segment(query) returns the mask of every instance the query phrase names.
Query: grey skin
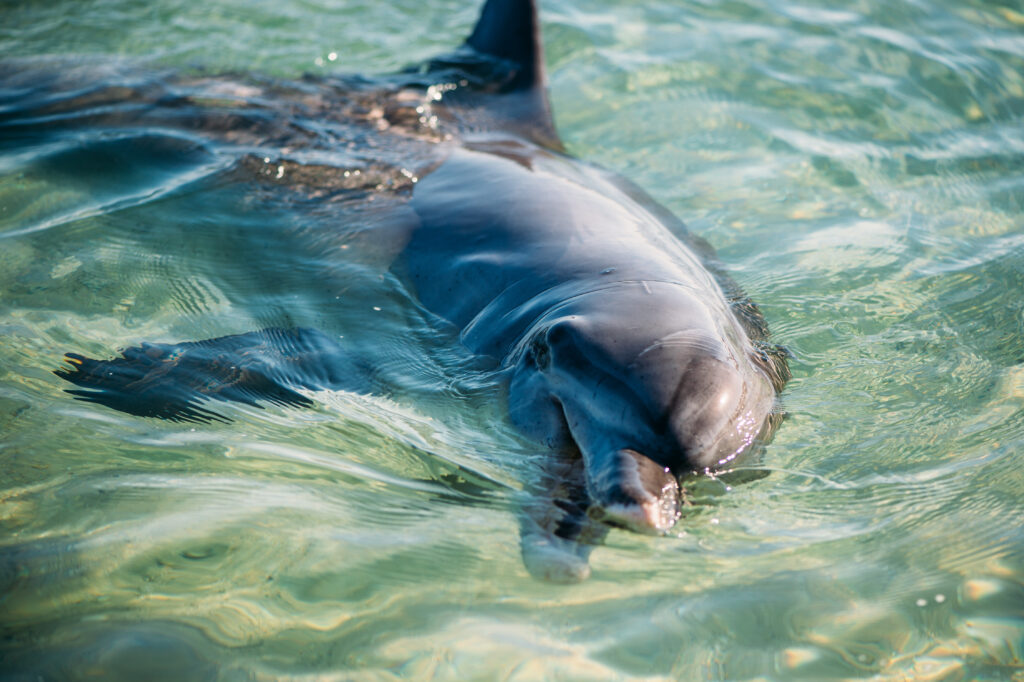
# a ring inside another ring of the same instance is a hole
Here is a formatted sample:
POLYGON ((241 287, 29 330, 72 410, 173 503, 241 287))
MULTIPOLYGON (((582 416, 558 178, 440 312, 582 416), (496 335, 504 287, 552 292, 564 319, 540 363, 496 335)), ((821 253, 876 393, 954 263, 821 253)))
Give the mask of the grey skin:
MULTIPOLYGON (((356 140, 369 139, 388 181, 375 186, 380 225, 367 233, 395 257, 391 266, 427 308, 455 325, 466 348, 495 360, 507 376, 509 417, 524 433, 551 452, 522 514, 523 558, 532 574, 565 583, 587 577, 589 550, 612 525, 651 534, 667 531, 680 517, 681 477, 730 469, 769 437, 779 420, 776 397, 788 377, 785 355, 769 343, 763 316, 720 269, 711 250, 643 191, 616 175, 565 155, 547 101, 537 10, 533 0, 488 0, 473 33, 459 50, 383 83, 379 92, 361 80, 352 87, 276 86, 232 112, 202 111, 193 104, 209 98, 159 97, 140 87, 135 96, 152 98, 149 107, 107 108, 110 125, 170 125, 191 121, 206 134, 244 146, 275 140, 293 149, 314 144, 325 129, 324 144, 347 138, 354 154, 363 152, 356 140), (282 116, 263 115, 259 107, 280 99, 282 116), (402 182, 412 167, 419 182, 402 182)), ((68 354, 70 366, 57 373, 86 390, 72 390, 77 397, 141 415, 186 421, 224 419, 199 404, 208 399, 301 406, 312 402, 294 388, 349 388, 361 365, 320 331, 279 328, 184 344, 145 344, 107 362, 68 354)), ((355 176, 327 168, 298 165, 285 174, 319 192, 367 191, 349 184, 355 176)), ((329 235, 320 240, 295 246, 334 254, 329 235)))
POLYGON ((665 532, 680 515, 680 476, 728 469, 770 435, 778 420, 776 395, 789 376, 783 354, 767 344, 767 328, 759 312, 715 266, 713 254, 665 209, 627 180, 564 155, 549 112, 536 7, 528 0, 489 0, 465 47, 519 64, 510 86, 484 103, 472 98, 467 107, 454 97, 449 115, 464 124, 459 145, 415 186, 411 205, 418 221, 399 266, 426 306, 461 328, 461 341, 474 352, 498 358, 509 373, 509 414, 520 430, 558 452, 564 464, 546 483, 551 499, 574 498, 560 519, 549 504, 523 524, 523 556, 531 572, 553 580, 574 581, 587 577, 589 541, 600 535, 592 521, 649 533, 665 532))
MULTIPOLYGON (((770 427, 776 404, 774 369, 701 259, 666 228, 663 209, 617 176, 519 139, 490 134, 470 138, 417 185, 411 202, 420 222, 404 254, 404 269, 425 306, 460 326, 462 342, 475 352, 501 359, 509 374, 509 413, 520 430, 570 459, 581 455, 588 519, 647 533, 665 532, 677 521, 680 509, 679 476, 731 468, 770 427)), ((524 558, 533 572, 553 580, 570 581, 587 577, 586 546, 578 541, 583 528, 559 532, 548 519, 524 526, 524 558)))

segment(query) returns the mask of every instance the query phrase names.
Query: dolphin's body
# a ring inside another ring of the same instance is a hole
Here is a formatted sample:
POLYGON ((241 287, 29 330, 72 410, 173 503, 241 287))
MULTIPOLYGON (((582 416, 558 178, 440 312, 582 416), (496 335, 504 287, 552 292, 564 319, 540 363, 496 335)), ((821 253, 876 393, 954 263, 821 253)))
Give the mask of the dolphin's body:
MULTIPOLYGON (((507 373, 510 417, 522 431, 553 452, 548 487, 524 515, 524 558, 531 571, 557 581, 586 577, 588 545, 609 524, 647 532, 665 531, 679 518, 679 476, 728 469, 770 434, 778 420, 777 394, 788 377, 785 357, 767 342, 767 329, 759 312, 719 270, 709 249, 643 191, 613 174, 564 155, 548 107, 536 8, 533 0, 488 0, 475 30, 461 49, 406 77, 410 87, 432 87, 426 106, 447 134, 413 136, 418 180, 397 202, 386 236, 398 253, 392 268, 414 291, 425 307, 458 327, 462 343, 474 353, 495 359, 507 373)), ((204 398, 301 405, 310 401, 293 388, 345 388, 346 360, 328 337, 309 329, 269 330, 193 343, 142 346, 108 362, 72 355, 60 375, 86 389, 77 396, 137 414, 191 420, 221 418, 198 403, 204 398)))

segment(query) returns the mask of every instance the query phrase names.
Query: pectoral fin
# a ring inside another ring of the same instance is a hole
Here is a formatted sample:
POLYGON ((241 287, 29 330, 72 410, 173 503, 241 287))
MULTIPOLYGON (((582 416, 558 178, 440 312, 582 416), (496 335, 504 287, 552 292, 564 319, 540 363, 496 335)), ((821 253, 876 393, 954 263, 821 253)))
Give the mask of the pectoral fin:
POLYGON ((194 342, 171 344, 144 344, 124 350, 120 357, 109 360, 94 360, 72 352, 64 355, 68 366, 55 370, 56 375, 82 388, 66 390, 78 399, 98 403, 129 414, 185 422, 227 422, 228 418, 202 405, 211 399, 260 407, 260 403, 294 407, 310 407, 315 403, 296 389, 339 388, 351 372, 352 364, 338 344, 324 333, 310 329, 271 329, 194 342))
POLYGON ((591 572, 588 560, 593 547, 601 542, 609 530, 607 526, 590 518, 587 513, 591 503, 585 488, 582 460, 566 455, 551 462, 535 484, 522 512, 520 526, 522 558, 527 569, 535 578, 556 583, 576 583, 587 579, 591 572))

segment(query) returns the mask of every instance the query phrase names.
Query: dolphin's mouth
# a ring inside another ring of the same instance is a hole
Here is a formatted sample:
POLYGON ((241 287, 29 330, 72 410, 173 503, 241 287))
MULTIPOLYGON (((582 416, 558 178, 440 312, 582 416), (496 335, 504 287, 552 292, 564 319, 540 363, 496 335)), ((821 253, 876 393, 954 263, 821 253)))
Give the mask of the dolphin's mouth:
POLYGON ((615 503, 605 506, 593 505, 588 510, 588 517, 607 525, 649 535, 658 535, 668 532, 675 524, 681 515, 681 505, 678 492, 674 494, 666 494, 654 499, 636 503, 615 503))
POLYGON ((593 502, 587 512, 588 516, 595 521, 645 534, 660 534, 669 530, 681 516, 681 492, 677 479, 669 470, 643 455, 631 449, 623 449, 614 453, 601 471, 588 472, 588 489, 593 502))

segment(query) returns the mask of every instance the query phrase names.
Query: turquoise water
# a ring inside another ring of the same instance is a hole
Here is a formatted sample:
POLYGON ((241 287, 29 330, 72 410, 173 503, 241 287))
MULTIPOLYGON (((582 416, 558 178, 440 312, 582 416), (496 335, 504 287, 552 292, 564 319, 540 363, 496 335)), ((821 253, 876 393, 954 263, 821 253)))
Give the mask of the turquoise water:
MULTIPOLYGON (((22 135, 0 130, 0 670, 3 679, 332 679, 1023 680, 1024 664, 1024 8, 1010 4, 921 0, 883 3, 552 1, 542 5, 551 93, 559 129, 571 153, 617 170, 647 189, 713 245, 795 357, 784 400, 789 416, 763 456, 772 476, 733 488, 711 483, 669 538, 614 531, 592 555, 593 578, 571 588, 537 582, 521 566, 515 510, 539 453, 506 423, 499 382, 457 345, 452 331, 422 312, 359 234, 360 214, 284 163, 246 172, 198 131, 170 125, 116 139, 53 119, 22 135), (66 350, 101 357, 140 341, 184 341, 286 325, 315 326, 374 352, 382 390, 372 395, 319 394, 314 410, 225 406, 230 424, 184 425, 134 417, 70 399, 54 371, 66 350), (296 234, 341 234, 352 256, 325 263, 292 244, 296 234)), ((34 74, 59 65, 61 89, 92 78, 123 85, 164 83, 175 74, 262 74, 286 83, 306 74, 383 73, 449 49, 468 32, 478 7, 452 2, 213 2, 10 3, 1 10, 0 53, 34 74)), ((337 150, 320 162, 358 168, 358 152, 337 150)))

